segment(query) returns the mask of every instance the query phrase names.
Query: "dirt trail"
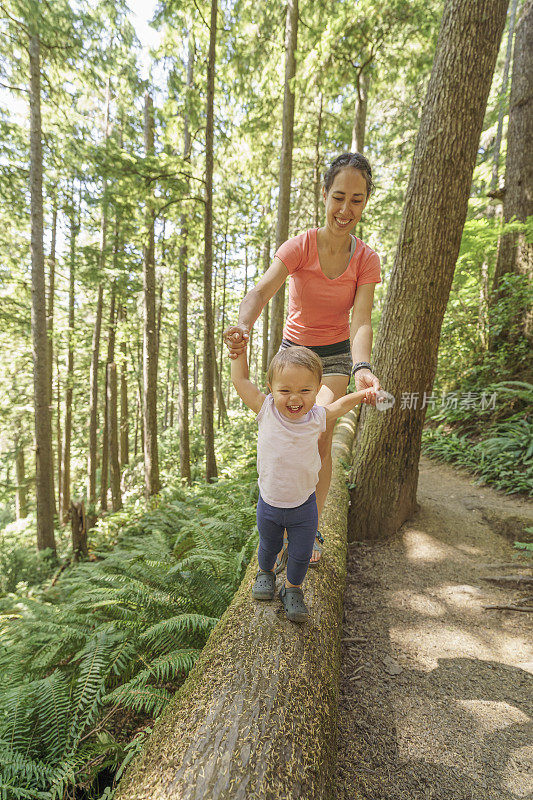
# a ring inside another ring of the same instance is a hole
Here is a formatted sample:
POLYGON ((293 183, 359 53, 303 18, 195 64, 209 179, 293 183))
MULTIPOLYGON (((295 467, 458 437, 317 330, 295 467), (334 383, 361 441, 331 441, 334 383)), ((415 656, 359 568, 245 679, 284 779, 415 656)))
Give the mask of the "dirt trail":
POLYGON ((483 609, 484 605, 512 602, 515 598, 533 593, 502 588, 483 580, 484 575, 514 572, 510 569, 492 570, 485 565, 512 561, 515 552, 503 533, 509 537, 525 523, 533 526, 533 504, 473 484, 473 477, 451 467, 422 458, 418 494, 420 510, 390 543, 376 545, 356 544, 350 547, 343 633, 343 663, 341 668, 339 742, 335 797, 344 800, 511 800, 533 798, 533 614, 483 609))

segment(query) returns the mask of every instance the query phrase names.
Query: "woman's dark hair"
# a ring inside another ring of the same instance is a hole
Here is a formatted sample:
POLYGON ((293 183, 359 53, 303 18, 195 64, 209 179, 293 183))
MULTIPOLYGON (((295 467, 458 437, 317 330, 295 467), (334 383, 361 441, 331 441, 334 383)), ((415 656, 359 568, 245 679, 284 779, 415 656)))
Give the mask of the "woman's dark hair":
POLYGON ((324 186, 327 194, 332 185, 337 174, 343 169, 347 167, 351 167, 361 172, 365 178, 367 189, 367 199, 374 187, 372 179, 372 172, 371 167, 368 161, 362 154, 356 153, 344 153, 335 158, 331 165, 324 175, 324 186))

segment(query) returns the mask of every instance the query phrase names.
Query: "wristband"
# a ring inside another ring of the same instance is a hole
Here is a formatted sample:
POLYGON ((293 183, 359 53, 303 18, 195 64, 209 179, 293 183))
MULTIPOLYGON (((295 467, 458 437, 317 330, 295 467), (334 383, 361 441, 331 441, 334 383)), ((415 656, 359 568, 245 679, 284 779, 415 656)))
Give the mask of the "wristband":
POLYGON ((371 364, 367 362, 362 361, 355 364, 354 364, 351 371, 351 375, 353 376, 358 369, 367 368, 371 370, 369 371, 374 371, 371 364))

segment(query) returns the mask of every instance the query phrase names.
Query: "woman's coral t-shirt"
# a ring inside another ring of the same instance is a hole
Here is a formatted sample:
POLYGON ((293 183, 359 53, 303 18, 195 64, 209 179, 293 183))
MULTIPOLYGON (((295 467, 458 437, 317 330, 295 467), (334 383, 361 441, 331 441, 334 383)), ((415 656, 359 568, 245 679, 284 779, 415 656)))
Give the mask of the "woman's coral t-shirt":
POLYGON ((356 246, 344 273, 334 279, 326 278, 320 266, 317 244, 317 228, 313 228, 283 243, 275 254, 285 265, 289 273, 289 302, 288 315, 283 333, 284 337, 299 345, 323 345, 332 344, 349 339, 349 315, 354 303, 357 287, 363 284, 381 282, 379 255, 361 240, 356 237, 356 246))

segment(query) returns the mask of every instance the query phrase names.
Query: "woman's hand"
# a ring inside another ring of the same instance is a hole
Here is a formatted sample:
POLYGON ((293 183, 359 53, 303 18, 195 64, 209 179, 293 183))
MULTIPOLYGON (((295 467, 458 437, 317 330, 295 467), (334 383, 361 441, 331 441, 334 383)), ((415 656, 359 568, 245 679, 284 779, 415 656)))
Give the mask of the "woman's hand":
POLYGON ((374 391, 365 397, 363 403, 375 406, 376 404, 376 393, 381 387, 379 380, 368 368, 364 368, 357 371, 354 375, 355 387, 355 391, 362 391, 368 389, 373 389, 374 391))
POLYGON ((237 324, 237 325, 226 328, 223 333, 223 339, 229 350, 229 358, 235 358, 243 352, 246 351, 249 337, 249 330, 247 326, 242 323, 237 324))

